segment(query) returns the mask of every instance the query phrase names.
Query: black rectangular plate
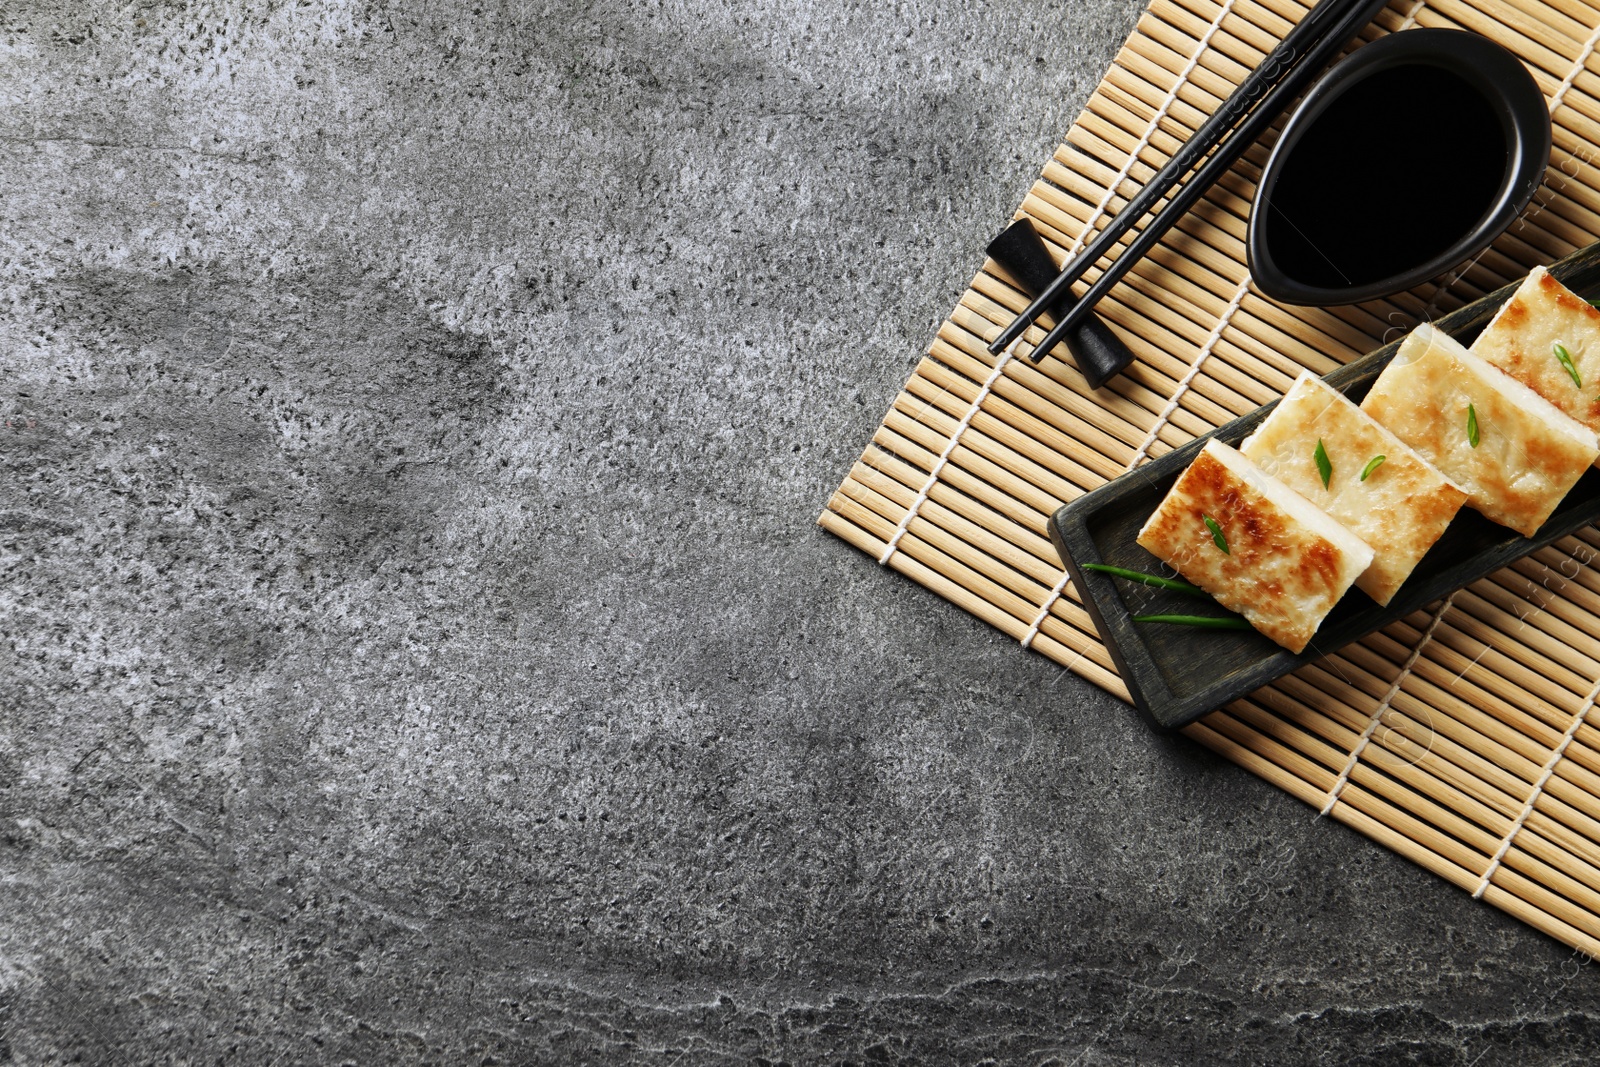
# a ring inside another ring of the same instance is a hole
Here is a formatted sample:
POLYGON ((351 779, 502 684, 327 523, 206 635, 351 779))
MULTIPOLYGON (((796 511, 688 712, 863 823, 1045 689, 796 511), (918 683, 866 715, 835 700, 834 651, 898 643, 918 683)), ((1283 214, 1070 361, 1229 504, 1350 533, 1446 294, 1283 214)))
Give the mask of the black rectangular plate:
MULTIPOLYGON (((1177 728, 1464 587, 1600 518, 1600 469, 1587 471, 1534 538, 1525 538, 1464 508, 1385 608, 1353 589, 1325 620, 1305 652, 1295 655, 1254 631, 1204 631, 1182 626, 1133 623, 1133 615, 1164 612, 1193 613, 1194 601, 1179 594, 1127 582, 1082 568, 1087 563, 1104 563, 1148 572, 1167 573, 1161 562, 1134 542, 1138 531, 1210 436, 1236 447, 1272 411, 1275 401, 1124 475, 1056 510, 1049 525, 1051 536, 1137 707, 1159 727, 1177 728)), ((1325 380, 1358 403, 1400 346, 1398 340, 1326 375, 1325 380)), ((1516 289, 1514 283, 1436 321, 1435 326, 1468 344, 1516 289)), ((1567 286, 1585 297, 1600 286, 1600 243, 1567 256, 1549 270, 1567 286)))

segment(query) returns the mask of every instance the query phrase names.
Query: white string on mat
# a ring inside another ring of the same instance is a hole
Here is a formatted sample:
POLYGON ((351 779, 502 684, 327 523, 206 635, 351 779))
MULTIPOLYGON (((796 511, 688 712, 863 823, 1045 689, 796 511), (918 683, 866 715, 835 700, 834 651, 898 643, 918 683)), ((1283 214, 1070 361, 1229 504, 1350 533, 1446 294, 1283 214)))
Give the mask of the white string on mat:
POLYGON ((1402 23, 1396 32, 1399 32, 1411 28, 1416 24, 1416 19, 1421 10, 1426 4, 1426 0, 1416 0, 1406 15, 1402 23))
POLYGON ((1049 615, 1054 604, 1063 594, 1065 589, 1070 583, 1070 573, 1064 570, 1061 578, 1052 589, 1033 620, 1027 632, 1021 640, 1022 648, 1030 648, 1033 640, 1038 634, 1043 623, 1049 615))
POLYGON ((1318 816, 1326 816, 1332 811, 1360 758, 1385 714, 1398 694, 1405 679, 1409 676, 1421 654, 1454 601, 1456 594, 1452 593, 1441 604, 1416 645, 1402 665, 1400 671, 1374 711, 1366 727, 1353 748, 1334 784, 1328 792, 1327 799, 1318 816))
POLYGON ((1178 383, 1173 394, 1135 454, 1128 466, 1129 471, 1136 467, 1146 458, 1160 431, 1167 423, 1179 405, 1182 396, 1198 375, 1204 364, 1220 340, 1223 332, 1234 314, 1238 311, 1249 288, 1250 277, 1247 272, 1185 375, 1178 383))
POLYGON ((1585 43, 1583 50, 1575 60, 1567 75, 1551 99, 1549 106, 1550 113, 1553 115, 1563 102, 1566 94, 1574 84, 1577 76, 1583 72, 1589 58, 1600 44, 1600 26, 1597 26, 1585 43))
POLYGON ((1600 680, 1587 696, 1582 707, 1549 757, 1531 791, 1520 813, 1503 839, 1484 873, 1478 886, 1472 895, 1474 899, 1481 899, 1491 883, 1492 878, 1501 865, 1515 838, 1533 812, 1537 799, 1552 776, 1559 762, 1600 695, 1600 680))
POLYGON ((969 426, 1023 340, 1021 335, 1002 352, 971 405, 955 428, 944 449, 934 464, 927 479, 897 526, 878 561, 882 565, 886 565, 924 502, 927 498, 963 434, 969 426))

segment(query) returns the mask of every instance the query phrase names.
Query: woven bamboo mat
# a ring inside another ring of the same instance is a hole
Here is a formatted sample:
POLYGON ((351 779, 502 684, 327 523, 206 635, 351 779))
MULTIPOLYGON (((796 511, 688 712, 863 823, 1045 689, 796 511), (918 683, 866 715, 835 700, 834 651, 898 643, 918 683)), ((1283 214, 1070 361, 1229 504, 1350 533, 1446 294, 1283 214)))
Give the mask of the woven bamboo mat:
MULTIPOLYGON (((1249 200, 1271 144, 1258 145, 1098 308, 1139 357, 1135 366, 1096 396, 1066 361, 993 358, 985 345, 1028 302, 994 263, 986 261, 818 522, 831 532, 1114 694, 1127 693, 1045 534, 1047 518, 1059 505, 1282 394, 1302 367, 1321 373, 1600 237, 1600 10, 1578 0, 1394 0, 1365 39, 1418 26, 1467 28, 1499 40, 1523 60, 1548 98, 1555 144, 1545 184, 1522 219, 1471 265, 1415 292, 1355 307, 1322 310, 1278 307, 1250 288, 1243 244, 1249 200)), ((1203 719, 1185 731, 1195 740, 1460 887, 1575 948, 1600 956, 1600 713, 1587 723, 1600 683, 1600 531, 1590 528, 1203 719)), ((1310 6, 1295 0, 1155 0, 1021 207, 1053 244, 1058 261, 1082 247, 1088 222, 1114 213, 1310 6)))

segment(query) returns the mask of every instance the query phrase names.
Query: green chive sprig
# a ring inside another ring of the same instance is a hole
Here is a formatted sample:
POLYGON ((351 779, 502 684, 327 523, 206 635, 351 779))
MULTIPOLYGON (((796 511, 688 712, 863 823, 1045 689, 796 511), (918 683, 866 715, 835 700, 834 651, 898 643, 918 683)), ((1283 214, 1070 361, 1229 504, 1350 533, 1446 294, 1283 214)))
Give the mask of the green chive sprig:
POLYGON ((1467 422, 1467 436, 1471 447, 1475 449, 1479 444, 1480 439, 1479 424, 1474 405, 1469 403, 1467 422))
POLYGON ((1374 457, 1365 465, 1360 474, 1359 480, 1364 483, 1368 478, 1386 459, 1386 455, 1381 454, 1374 457))
POLYGON ((1203 590, 1187 582, 1135 570, 1104 564, 1088 563, 1082 565, 1082 569, 1110 575, 1149 586, 1170 590, 1203 599, 1212 599, 1203 590))
POLYGON ((1208 629, 1227 630, 1251 630, 1251 624, 1244 619, 1236 616, 1206 616, 1175 614, 1151 614, 1134 617, 1133 621, 1137 622, 1179 625, 1208 629))
POLYGON ((1331 462, 1326 451, 1323 440, 1319 437, 1314 454, 1315 462, 1325 490, 1329 488, 1332 470, 1331 462))
POLYGON ((1558 342, 1553 345, 1554 355, 1572 379, 1576 387, 1582 389, 1582 380, 1569 351, 1562 343, 1558 342))
POLYGON ((1215 545, 1225 554, 1231 555, 1229 545, 1221 527, 1210 515, 1202 515, 1203 521, 1211 533, 1215 545))

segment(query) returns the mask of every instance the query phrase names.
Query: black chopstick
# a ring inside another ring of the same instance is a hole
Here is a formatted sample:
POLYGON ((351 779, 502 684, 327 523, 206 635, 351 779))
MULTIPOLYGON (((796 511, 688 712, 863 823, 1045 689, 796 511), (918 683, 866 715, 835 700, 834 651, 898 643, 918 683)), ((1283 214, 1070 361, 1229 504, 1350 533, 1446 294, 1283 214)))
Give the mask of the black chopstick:
MULTIPOLYGON (((1298 61, 1351 11, 1372 0, 1323 0, 1303 17, 1211 116, 1181 145, 1170 161, 1140 189, 1096 237, 1065 265, 1055 281, 991 344, 991 351, 999 352, 1049 307, 1047 297, 1061 298, 1082 273, 1113 247, 1123 234, 1139 222, 1205 155, 1243 120, 1260 96, 1292 70, 1298 61)), ((1091 219, 1086 225, 1092 226, 1099 220, 1091 219)))
POLYGON ((1074 305, 1060 313, 1057 323, 1034 351, 1047 353, 1080 321, 1160 239, 1217 182, 1239 156, 1255 142, 1345 44, 1359 32, 1385 5, 1384 0, 1366 0, 1321 39, 1296 69, 1274 86, 1222 146, 1199 168, 1074 305))
MULTIPOLYGON (((1058 277, 988 347, 998 354, 1054 303, 1066 296, 1072 284, 1150 211, 1213 148, 1226 137, 1226 143, 1144 230, 1160 225, 1159 237, 1183 212, 1172 213, 1174 203, 1206 174, 1214 175, 1200 186, 1196 199, 1249 146, 1345 43, 1384 8, 1386 0, 1323 0, 1300 21, 1162 168, 1079 254, 1066 265, 1058 277), (1226 155, 1226 164, 1216 171, 1209 169, 1218 157, 1226 155), (1296 87, 1286 95, 1279 91, 1291 82, 1296 87), (1240 136, 1247 125, 1255 132, 1240 136)), ((1032 350, 1035 359, 1050 351, 1066 332, 1058 322, 1049 341, 1032 350)), ((1128 261, 1116 278, 1133 265, 1129 247, 1116 262, 1128 261)), ((1073 308, 1068 314, 1080 322, 1083 314, 1073 308)))

